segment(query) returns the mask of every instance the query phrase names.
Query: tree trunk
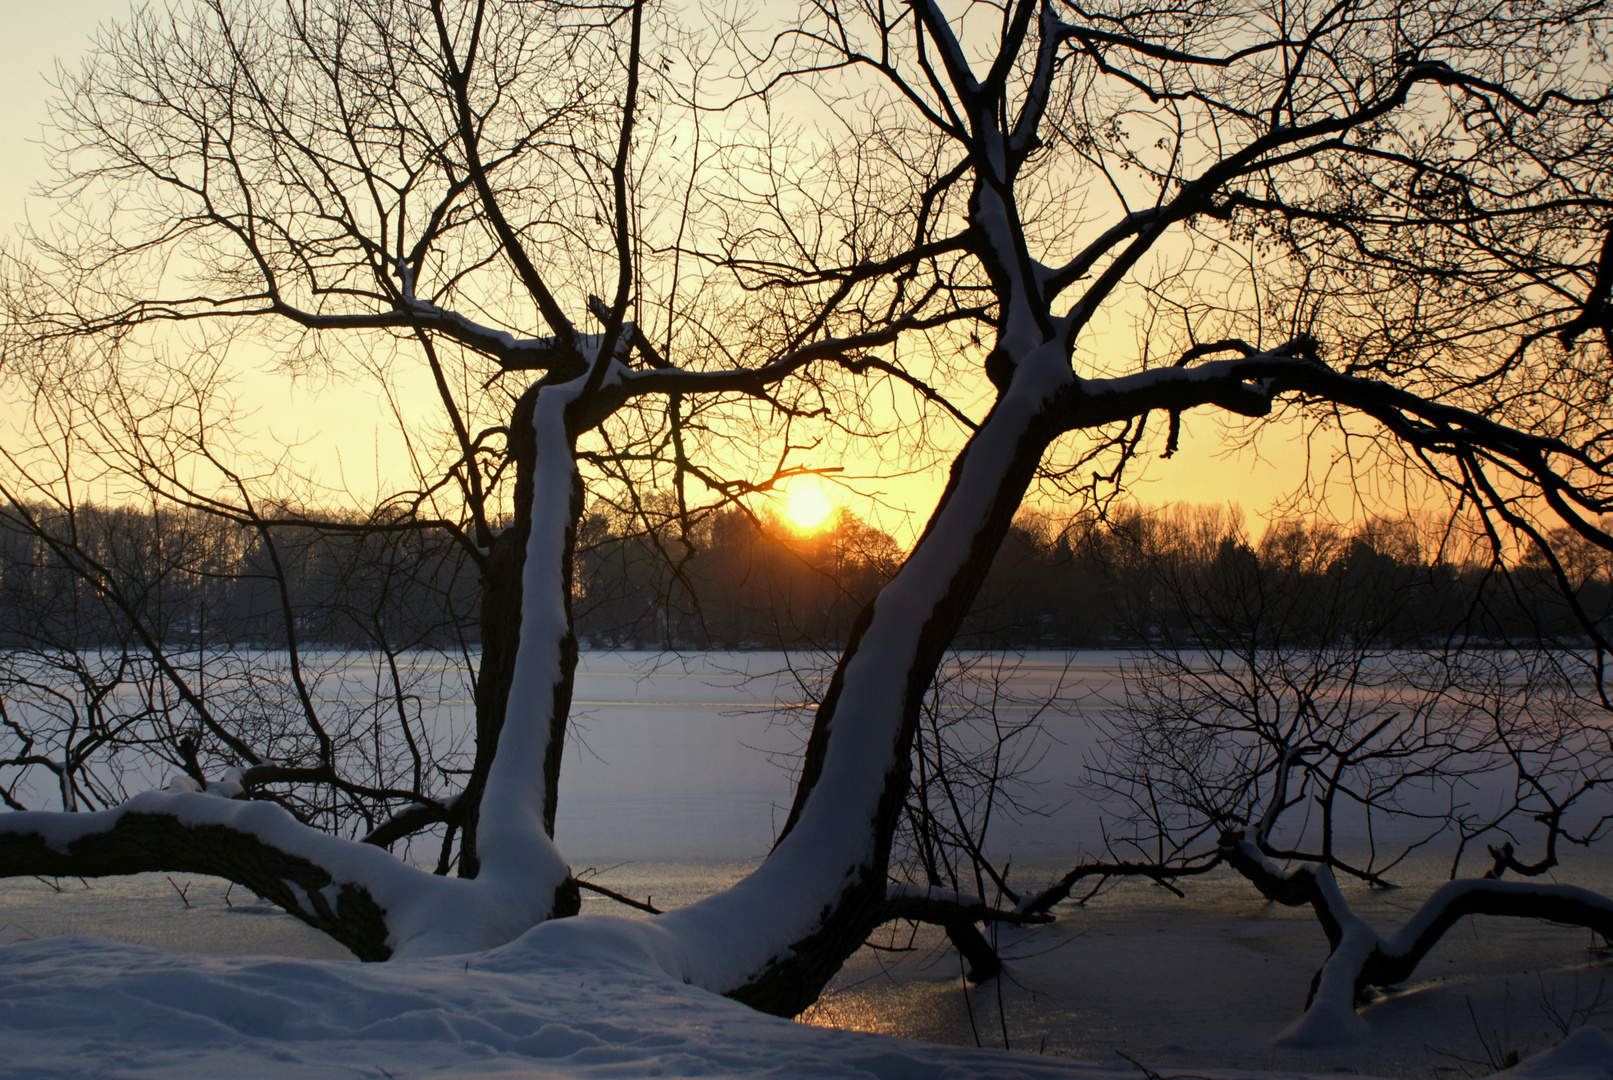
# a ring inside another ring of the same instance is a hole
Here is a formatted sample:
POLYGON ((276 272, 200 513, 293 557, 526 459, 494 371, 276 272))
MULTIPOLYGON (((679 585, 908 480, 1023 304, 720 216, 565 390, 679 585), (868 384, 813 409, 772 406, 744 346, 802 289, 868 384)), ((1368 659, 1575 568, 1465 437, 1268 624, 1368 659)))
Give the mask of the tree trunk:
POLYGON ((1065 349, 1055 340, 1021 360, 1007 389, 953 466, 946 490, 924 533, 893 579, 861 614, 815 718, 794 805, 772 853, 754 873, 725 892, 656 920, 683 943, 691 980, 773 1014, 793 1015, 805 1008, 886 913, 887 873, 892 837, 907 793, 911 746, 921 707, 937 669, 990 566, 1047 446, 1060 431, 1057 404, 1073 383, 1065 349))
POLYGON ((583 387, 580 378, 562 384, 540 381, 520 398, 512 416, 510 447, 517 468, 516 521, 499 538, 484 585, 484 664, 477 686, 478 766, 462 799, 467 801, 460 876, 483 876, 494 870, 511 885, 553 894, 550 916, 575 914, 581 900, 552 841, 561 761, 577 660, 571 601, 575 531, 583 499, 566 412, 583 387))
MULTIPOLYGON (((534 476, 539 451, 534 411, 544 382, 531 386, 515 403, 510 424, 509 449, 515 469, 514 521, 495 537, 482 581, 482 656, 475 689, 477 740, 472 772, 455 807, 460 809, 461 846, 458 867, 459 877, 475 878, 483 867, 479 846, 481 804, 507 714, 521 638, 525 570, 534 521, 534 476)), ((572 625, 572 589, 576 522, 580 519, 583 506, 582 484, 574 469, 559 558, 560 596, 566 630, 559 640, 559 675, 547 696, 552 702, 547 749, 543 757, 543 789, 542 824, 546 835, 552 837, 557 806, 560 768, 577 660, 577 644, 572 625)), ((555 914, 574 914, 576 904, 564 901, 555 914)), ((544 516, 554 517, 554 499, 550 499, 544 516)), ((558 523, 548 519, 543 523, 552 529, 558 523)))

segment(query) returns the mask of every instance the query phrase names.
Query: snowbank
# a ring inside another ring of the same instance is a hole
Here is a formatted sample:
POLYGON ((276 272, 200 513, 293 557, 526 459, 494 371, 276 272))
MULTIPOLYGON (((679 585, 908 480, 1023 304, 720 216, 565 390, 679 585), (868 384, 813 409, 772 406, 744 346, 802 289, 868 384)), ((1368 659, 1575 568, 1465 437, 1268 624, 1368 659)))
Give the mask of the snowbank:
MULTIPOLYGON (((501 949, 469 956, 396 961, 381 965, 285 958, 184 955, 87 937, 58 938, 0 947, 0 1077, 241 1078, 568 1077, 636 1078, 653 1076, 933 1078, 1083 1078, 1087 1080, 1142 1080, 1139 1071, 1118 1060, 1112 1065, 927 1044, 885 1036, 819 1028, 768 1017, 682 982, 677 952, 651 922, 585 916, 542 926, 501 949)), ((1589 1031, 1513 1070, 1518 1080, 1613 1080, 1613 1041, 1589 1031)), ((1284 1078, 1301 1074, 1162 1068, 1164 1076, 1284 1078)))
POLYGON ((503 949, 476 956, 363 965, 287 959, 184 956, 92 938, 61 938, 0 948, 0 1077, 295 1077, 301 1078, 527 1076, 1004 1077, 1119 1076, 1130 1070, 1075 1068, 1060 1062, 944 1048, 885 1037, 830 1031, 771 1018, 666 977, 645 951, 641 925, 615 919, 583 919, 563 933, 534 933, 503 949))
POLYGON ((1499 1080, 1613 1080, 1613 1040, 1600 1030, 1593 1028, 1580 1028, 1572 1033, 1558 1046, 1535 1056, 1496 1076, 1499 1080))

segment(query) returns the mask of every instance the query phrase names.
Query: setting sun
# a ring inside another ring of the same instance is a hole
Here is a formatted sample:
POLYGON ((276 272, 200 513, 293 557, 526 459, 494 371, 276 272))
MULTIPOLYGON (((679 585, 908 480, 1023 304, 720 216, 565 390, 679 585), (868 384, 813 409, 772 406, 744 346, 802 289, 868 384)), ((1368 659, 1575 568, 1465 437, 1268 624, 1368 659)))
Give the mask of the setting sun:
POLYGON ((785 512, 792 526, 802 532, 812 532, 824 524, 834 510, 834 503, 825 493, 820 482, 814 477, 807 477, 794 482, 785 494, 785 512))

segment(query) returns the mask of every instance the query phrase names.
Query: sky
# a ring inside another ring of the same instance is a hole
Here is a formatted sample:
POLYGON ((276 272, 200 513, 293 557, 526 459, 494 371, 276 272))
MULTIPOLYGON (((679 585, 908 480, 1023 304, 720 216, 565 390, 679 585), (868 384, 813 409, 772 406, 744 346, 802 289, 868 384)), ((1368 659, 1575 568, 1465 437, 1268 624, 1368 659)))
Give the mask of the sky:
POLYGON ((44 159, 38 141, 47 118, 48 82, 58 59, 70 64, 80 55, 97 26, 130 10, 129 0, 68 0, 56 3, 42 3, 29 0, 0 0, 0 22, 7 30, 0 38, 0 99, 8 104, 0 113, 0 144, 5 148, 0 157, 0 219, 5 221, 8 238, 25 213, 25 194, 44 178, 44 159))
MULTIPOLYGON (((41 139, 49 117, 50 86, 59 63, 70 70, 80 62, 97 30, 112 20, 123 20, 131 10, 131 0, 65 0, 59 3, 0 0, 0 85, 0 96, 8 105, 0 115, 0 241, 14 247, 24 221, 38 228, 48 224, 52 203, 36 194, 49 175, 41 139)), ((292 446, 306 469, 328 489, 353 491, 358 498, 384 486, 388 454, 402 455, 402 447, 386 445, 398 439, 385 402, 373 387, 358 385, 291 385, 271 371, 272 359, 264 358, 236 395, 255 414, 266 447, 292 446)))
MULTIPOLYGON (((30 195, 46 177, 40 130, 48 121, 49 78, 58 62, 74 66, 97 27, 128 12, 129 0, 69 0, 52 4, 29 0, 0 0, 0 92, 9 106, 0 112, 0 137, 6 149, 0 156, 0 231, 10 246, 27 214, 37 226, 47 221, 49 202, 30 195)), ((1181 452, 1170 460, 1148 460, 1132 476, 1134 495, 1146 503, 1239 503, 1249 514, 1254 528, 1278 499, 1302 486, 1307 469, 1304 445, 1266 435, 1258 453, 1224 446, 1219 421, 1204 410, 1185 418, 1181 452)), ((278 387, 267 377, 247 394, 260 408, 269 441, 303 446, 326 475, 356 489, 385 480, 388 433, 395 433, 381 401, 372 389, 360 386, 278 387)), ((850 507, 907 540, 917 533, 945 482, 944 468, 877 484, 883 507, 852 501, 850 507), (906 507, 906 514, 890 509, 891 503, 906 507)), ((854 462, 843 462, 849 473, 875 471, 854 462)))

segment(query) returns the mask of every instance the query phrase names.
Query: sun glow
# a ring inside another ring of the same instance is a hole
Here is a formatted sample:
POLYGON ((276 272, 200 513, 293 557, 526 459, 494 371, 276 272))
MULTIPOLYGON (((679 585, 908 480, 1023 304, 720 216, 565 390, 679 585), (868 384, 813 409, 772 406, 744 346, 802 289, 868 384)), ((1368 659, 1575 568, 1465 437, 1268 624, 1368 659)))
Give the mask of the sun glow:
POLYGON ((785 495, 785 513, 792 527, 803 533, 812 532, 825 525, 836 506, 824 491, 820 482, 814 477, 800 478, 791 484, 785 495))

